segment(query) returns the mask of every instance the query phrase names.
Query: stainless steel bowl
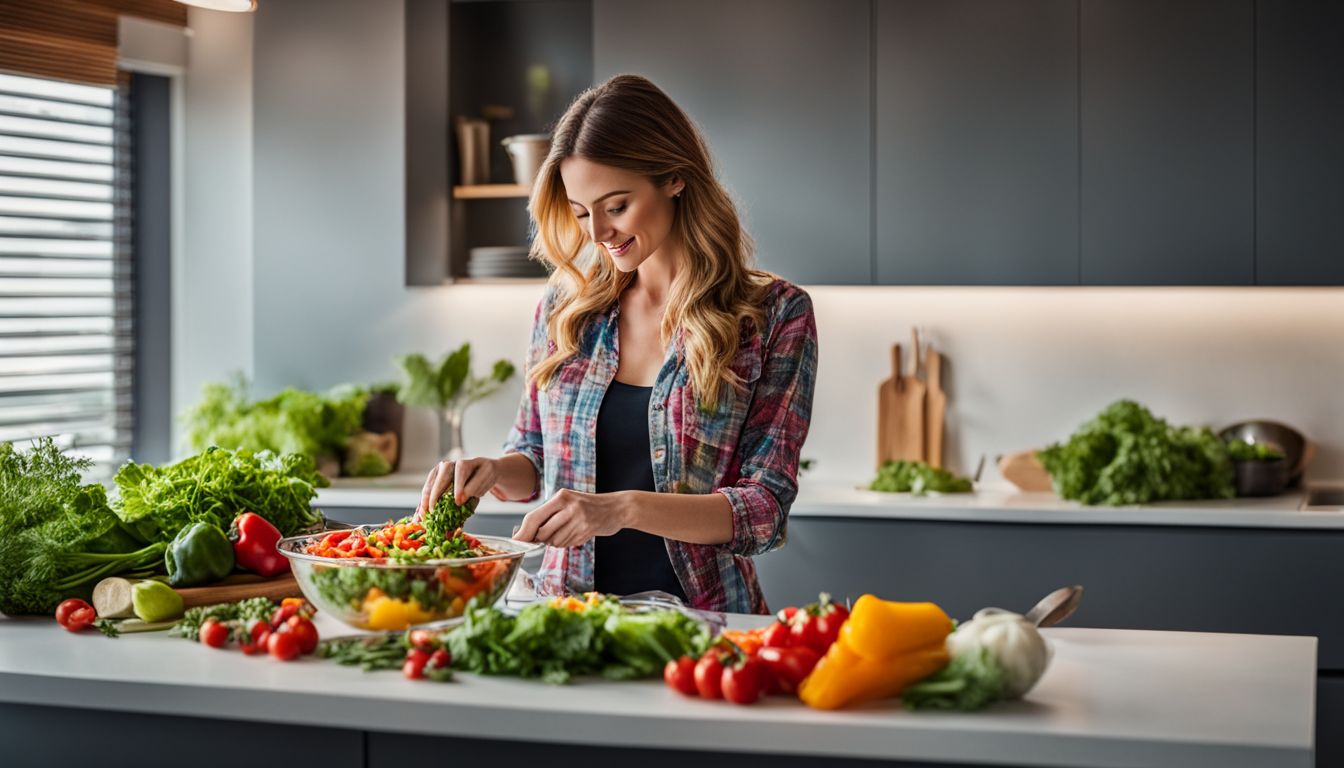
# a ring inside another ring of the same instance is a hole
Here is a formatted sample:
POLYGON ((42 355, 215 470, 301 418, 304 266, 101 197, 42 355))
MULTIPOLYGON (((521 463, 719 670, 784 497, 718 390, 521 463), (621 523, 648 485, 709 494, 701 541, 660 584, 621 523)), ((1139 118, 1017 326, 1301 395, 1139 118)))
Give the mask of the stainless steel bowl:
MULTIPOLYGON (((474 598, 491 606, 506 593, 525 555, 540 549, 542 545, 519 542, 506 537, 475 536, 486 546, 499 552, 491 555, 438 560, 409 564, 383 558, 329 558, 306 553, 307 546, 331 532, 285 537, 276 547, 288 560, 304 596, 320 610, 358 629, 393 631, 426 624, 447 622, 461 617, 468 601, 474 598)), ((382 526, 358 526, 357 530, 365 534, 382 526)))
POLYGON ((1251 420, 1229 425, 1218 434, 1224 441, 1235 440, 1252 443, 1271 443, 1283 450, 1287 473, 1287 483, 1290 487, 1296 485, 1300 480, 1305 467, 1308 450, 1308 442, 1304 435, 1289 426, 1269 420, 1251 420))

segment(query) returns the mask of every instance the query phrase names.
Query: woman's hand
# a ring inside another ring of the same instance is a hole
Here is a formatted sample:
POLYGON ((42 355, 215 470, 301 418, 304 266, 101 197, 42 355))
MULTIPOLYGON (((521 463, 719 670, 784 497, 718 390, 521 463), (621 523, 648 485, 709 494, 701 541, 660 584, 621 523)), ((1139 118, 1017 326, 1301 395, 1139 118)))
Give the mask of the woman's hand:
POLYGON ((595 536, 611 535, 628 526, 630 494, 620 492, 599 494, 585 493, 562 488, 548 500, 528 513, 514 536, 516 540, 541 542, 553 547, 573 547, 582 545, 595 536))
POLYGON ((451 484, 454 490, 454 501, 461 505, 472 497, 482 497, 488 490, 498 498, 505 498, 496 488, 500 473, 498 460, 479 457, 454 461, 441 461, 430 471, 422 490, 422 498, 413 518, 418 521, 434 505, 451 484))

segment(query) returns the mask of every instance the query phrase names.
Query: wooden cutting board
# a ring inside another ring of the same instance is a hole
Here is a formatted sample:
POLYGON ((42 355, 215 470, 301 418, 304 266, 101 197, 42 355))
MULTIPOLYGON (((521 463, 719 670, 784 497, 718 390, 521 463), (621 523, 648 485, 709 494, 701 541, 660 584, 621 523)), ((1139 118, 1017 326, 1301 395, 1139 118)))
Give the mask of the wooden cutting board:
POLYGON ((1032 449, 1005 455, 998 460, 998 468, 1001 476, 1023 491, 1053 491, 1053 485, 1049 474, 1036 456, 1036 450, 1032 449))
MULTIPOLYGON (((879 384, 878 401, 878 431, 877 462, 878 466, 889 460, 923 460, 925 447, 924 432, 926 387, 924 382, 916 377, 917 370, 912 369, 911 375, 902 375, 902 347, 897 344, 892 346, 892 376, 879 384)), ((916 345, 915 354, 917 368, 918 347, 916 345)))
POLYGON ((303 597, 302 593, 293 574, 288 573, 277 576, 266 578, 252 574, 235 574, 208 586, 185 588, 175 590, 183 597, 185 608, 235 601, 253 597, 267 597, 273 600, 279 600, 288 597, 303 597))
POLYGON ((942 356, 930 346, 925 357, 926 381, 927 391, 926 395, 925 426, 926 436, 925 459, 932 467, 940 468, 944 467, 944 429, 947 406, 947 396, 942 387, 942 356))

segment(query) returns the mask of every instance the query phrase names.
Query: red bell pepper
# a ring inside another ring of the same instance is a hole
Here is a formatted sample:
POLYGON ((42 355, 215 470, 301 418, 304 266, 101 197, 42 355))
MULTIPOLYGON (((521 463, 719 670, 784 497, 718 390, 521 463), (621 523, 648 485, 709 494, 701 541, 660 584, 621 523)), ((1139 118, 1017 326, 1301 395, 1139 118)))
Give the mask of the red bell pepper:
POLYGON ((280 531, 266 519, 252 512, 246 512, 236 517, 231 530, 236 563, 239 567, 267 577, 286 572, 290 569, 289 561, 277 550, 276 545, 281 537, 280 531))

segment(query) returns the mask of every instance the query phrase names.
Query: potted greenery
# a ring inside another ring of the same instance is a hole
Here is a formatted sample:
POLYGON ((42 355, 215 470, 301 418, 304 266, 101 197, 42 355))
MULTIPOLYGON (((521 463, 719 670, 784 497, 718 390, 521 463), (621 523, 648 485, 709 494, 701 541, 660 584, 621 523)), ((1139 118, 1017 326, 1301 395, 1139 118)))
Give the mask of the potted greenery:
POLYGON ((440 437, 440 458, 452 460, 463 456, 462 425, 463 413, 469 405, 494 393, 515 374, 516 368, 509 360, 502 359, 495 362, 488 377, 476 377, 471 372, 471 343, 464 343, 460 348, 448 353, 437 365, 418 353, 398 357, 397 362, 405 376, 398 393, 399 401, 408 406, 434 408, 439 415, 440 437))

